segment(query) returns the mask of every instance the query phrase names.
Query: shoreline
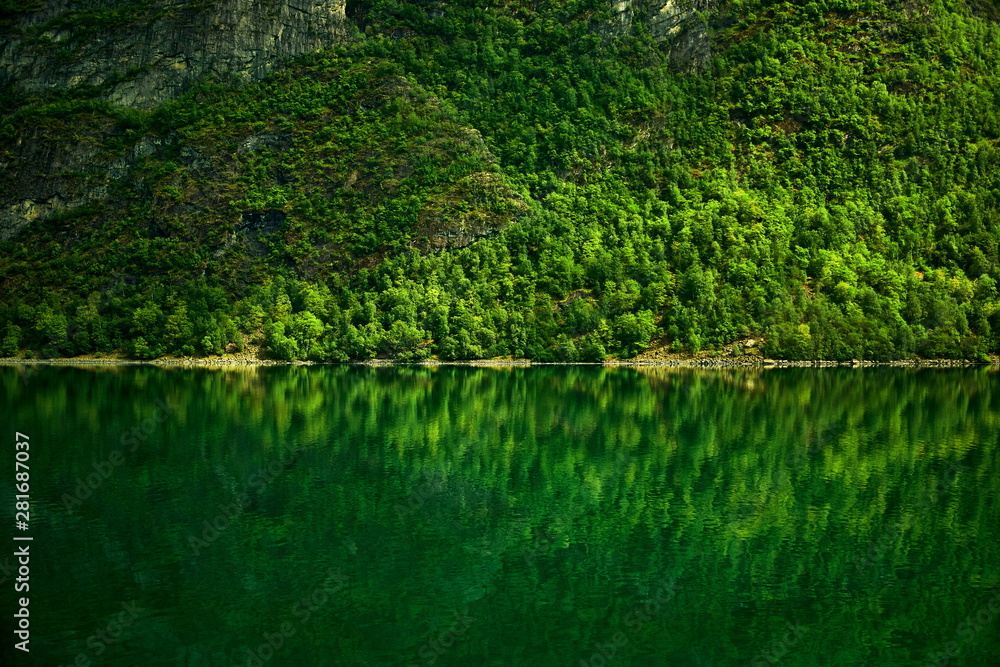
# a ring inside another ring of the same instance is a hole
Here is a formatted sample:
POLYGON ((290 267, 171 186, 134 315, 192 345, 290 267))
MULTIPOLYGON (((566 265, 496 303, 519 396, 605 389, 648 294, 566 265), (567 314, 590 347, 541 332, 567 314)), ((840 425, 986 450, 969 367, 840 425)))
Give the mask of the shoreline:
POLYGON ((385 359, 343 362, 288 361, 234 357, 139 360, 119 358, 68 358, 32 359, 0 358, 0 366, 133 366, 190 367, 319 366, 339 365, 376 367, 387 366, 426 366, 522 367, 541 366, 649 367, 723 369, 824 368, 873 368, 884 367, 907 368, 963 368, 1000 366, 1000 355, 991 355, 990 361, 979 361, 944 359, 920 359, 885 361, 857 360, 848 361, 810 360, 806 361, 771 359, 761 357, 737 358, 699 358, 611 360, 600 362, 541 362, 529 360, 503 359, 458 360, 454 361, 428 360, 416 362, 407 362, 385 359))

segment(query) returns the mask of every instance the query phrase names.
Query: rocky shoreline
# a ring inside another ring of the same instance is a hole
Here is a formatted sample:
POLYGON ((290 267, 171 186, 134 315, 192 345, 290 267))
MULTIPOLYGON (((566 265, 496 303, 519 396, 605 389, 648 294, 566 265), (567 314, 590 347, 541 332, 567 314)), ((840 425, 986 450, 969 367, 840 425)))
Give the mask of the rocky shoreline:
POLYGON ((730 358, 724 357, 694 358, 613 360, 601 362, 543 362, 513 359, 465 360, 455 361, 427 360, 419 362, 404 362, 387 359, 378 359, 356 362, 342 362, 284 361, 233 356, 214 358, 194 358, 139 360, 119 358, 72 358, 30 359, 0 358, 0 366, 41 365, 76 366, 119 366, 124 365, 174 367, 219 367, 345 365, 366 366, 469 366, 492 367, 567 366, 705 368, 734 368, 757 369, 782 368, 869 368, 881 367, 924 368, 989 367, 1000 366, 1000 357, 993 355, 989 362, 947 359, 924 359, 881 361, 841 361, 819 360, 802 361, 774 359, 759 357, 730 358))

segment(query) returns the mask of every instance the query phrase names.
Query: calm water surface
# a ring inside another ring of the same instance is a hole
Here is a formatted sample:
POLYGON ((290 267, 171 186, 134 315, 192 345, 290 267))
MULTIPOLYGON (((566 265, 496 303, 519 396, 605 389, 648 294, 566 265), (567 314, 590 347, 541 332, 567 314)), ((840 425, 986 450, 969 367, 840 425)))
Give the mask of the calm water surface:
MULTIPOLYGON (((43 665, 566 665, 1000 665, 1000 510, 997 505, 1000 374, 986 370, 839 369, 701 372, 690 370, 579 367, 491 368, 285 367, 219 370, 135 367, 0 369, 5 438, 18 431, 31 436, 31 663, 43 665)), ((0 479, 3 499, 14 496, 11 474, 0 479)), ((9 582, 4 585, 4 617, 14 607, 9 582)), ((3 501, 4 519, 13 526, 13 502, 3 501)))

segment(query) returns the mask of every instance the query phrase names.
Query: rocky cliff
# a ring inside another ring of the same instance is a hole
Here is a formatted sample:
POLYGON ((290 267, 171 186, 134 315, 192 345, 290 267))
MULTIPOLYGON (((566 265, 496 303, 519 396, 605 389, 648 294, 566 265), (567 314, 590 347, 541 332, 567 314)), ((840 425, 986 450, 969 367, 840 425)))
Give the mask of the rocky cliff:
MULTIPOLYGON (((84 95, 95 94, 113 103, 150 110, 207 76, 254 80, 262 78, 281 60, 342 43, 349 34, 345 0, 224 0, 220 2, 187 2, 119 0, 49 0, 34 11, 22 11, 0 37, 0 82, 24 93, 46 93, 76 90, 84 95)), ((73 132, 86 140, 68 141, 60 127, 42 127, 15 138, 0 154, 6 175, 0 184, 0 240, 11 238, 33 221, 104 198, 110 186, 130 171, 136 158, 149 154, 160 139, 145 137, 124 154, 102 148, 115 130, 97 126, 73 132)))
POLYGON ((667 44, 673 63, 681 70, 702 70, 707 64, 711 53, 707 30, 706 13, 722 5, 721 0, 643 0, 613 0, 612 5, 614 16, 610 29, 612 33, 624 34, 632 31, 637 22, 645 23, 654 39, 667 44))
POLYGON ((88 86, 99 88, 102 95, 113 102, 149 110, 208 74, 248 79, 259 79, 282 59, 328 47, 347 39, 346 0, 224 0, 220 2, 153 0, 147 2, 132 0, 49 0, 37 11, 22 14, 0 43, 0 77, 24 92, 48 92, 88 86))
MULTIPOLYGON (((21 11, 0 40, 0 81, 26 93, 43 93, 77 89, 125 106, 151 109, 172 98, 206 76, 259 80, 283 59, 325 48, 347 40, 354 24, 364 25, 369 3, 338 0, 225 0, 221 2, 152 0, 48 0, 32 11, 21 11)), ((137 160, 153 152, 162 139, 147 136, 124 151, 105 149, 118 130, 94 126, 81 134, 88 139, 69 143, 57 128, 40 127, 16 138, 0 154, 0 164, 8 172, 0 181, 0 240, 12 238, 32 222, 104 199, 110 188, 129 174, 137 160)), ((719 0, 621 0, 613 3, 613 19, 604 32, 609 36, 629 34, 638 22, 645 22, 654 37, 667 45, 675 65, 685 70, 703 68, 710 54, 704 19, 698 12, 712 9, 719 0)), ((431 19, 447 12, 445 3, 431 3, 424 8, 431 19)), ((431 244, 448 246, 467 242, 434 235, 431 244)))

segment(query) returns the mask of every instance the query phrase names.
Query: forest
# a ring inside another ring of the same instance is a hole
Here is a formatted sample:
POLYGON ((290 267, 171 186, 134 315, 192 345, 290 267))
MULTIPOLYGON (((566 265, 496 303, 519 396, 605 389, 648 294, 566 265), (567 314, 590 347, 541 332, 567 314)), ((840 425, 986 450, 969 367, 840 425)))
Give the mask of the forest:
MULTIPOLYGON (((0 100, 0 160, 13 165, 22 140, 92 146, 101 159, 130 165, 100 199, 57 212, 0 243, 0 357, 198 357, 253 350, 270 359, 314 361, 512 359, 591 361, 631 358, 654 345, 685 354, 719 350, 737 340, 760 339, 769 357, 799 360, 987 359, 1000 350, 1000 9, 993 1, 739 0, 718 4, 703 16, 712 53, 704 69, 677 68, 664 45, 640 22, 627 35, 607 32, 612 3, 590 0, 437 3, 381 0, 352 4, 358 17, 351 42, 297 58, 256 84, 209 78, 150 112, 111 104, 94 88, 28 94, 7 86, 0 100)), ((141 20, 141 11, 80 10, 80 31, 114 20, 141 20)), ((85 188, 97 177, 97 168, 61 175, 85 188)), ((0 196, 32 173, 0 177, 0 196)), ((0 22, 20 11, 3 2, 0 22)))

